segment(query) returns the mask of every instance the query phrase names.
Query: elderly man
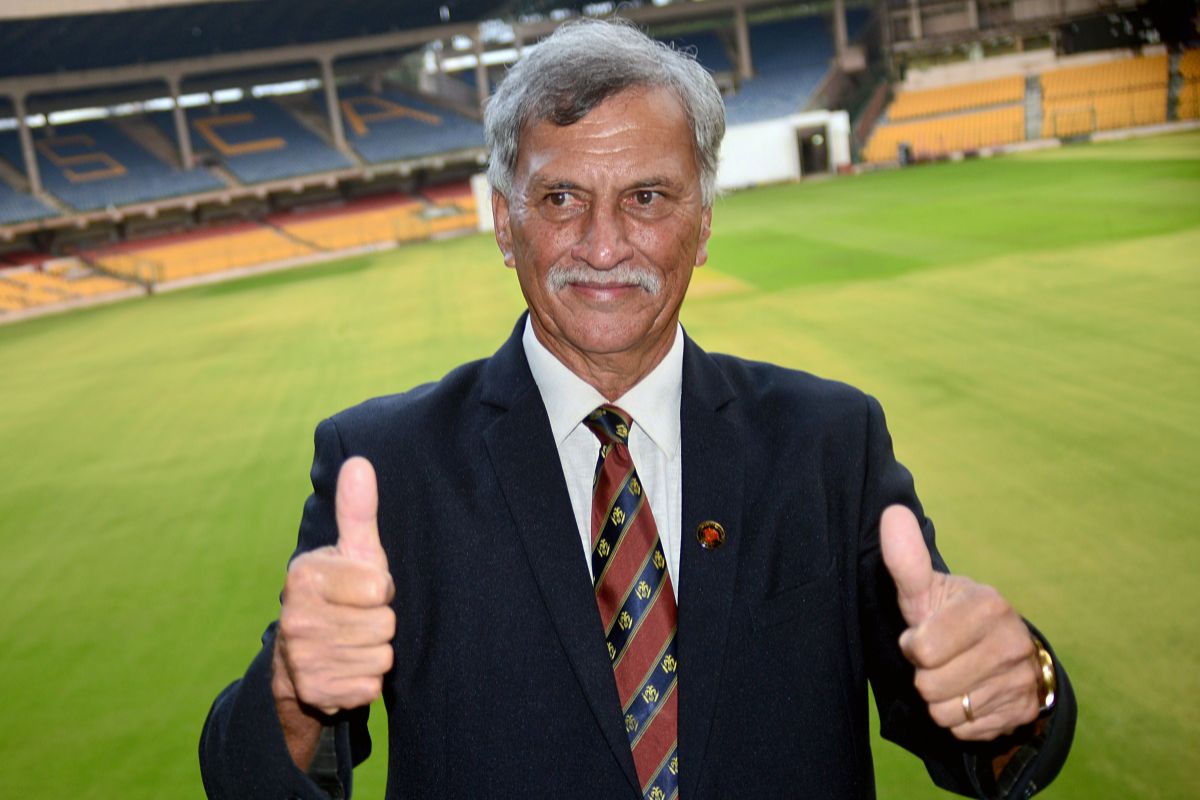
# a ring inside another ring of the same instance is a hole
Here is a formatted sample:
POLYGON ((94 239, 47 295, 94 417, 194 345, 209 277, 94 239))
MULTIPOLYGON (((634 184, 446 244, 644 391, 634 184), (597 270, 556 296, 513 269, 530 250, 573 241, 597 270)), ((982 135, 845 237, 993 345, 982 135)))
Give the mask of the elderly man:
POLYGON ((731 798, 743 797, 865 798, 875 795, 868 731, 867 682, 875 693, 884 734, 920 756, 939 786, 978 797, 1027 797, 1055 777, 1069 748, 1076 712, 1067 679, 1045 644, 994 589, 947 574, 907 472, 895 460, 879 405, 853 388, 773 366, 705 353, 685 336, 677 320, 692 271, 706 260, 724 108, 713 80, 694 62, 621 23, 583 22, 562 27, 509 73, 486 112, 496 236, 505 263, 514 269, 530 309, 494 357, 458 368, 439 382, 346 410, 318 426, 310 496, 283 591, 281 615, 246 674, 215 701, 201 739, 204 787, 212 797, 338 797, 349 793, 352 766, 367 756, 366 707, 382 694, 389 713, 389 797, 731 798))

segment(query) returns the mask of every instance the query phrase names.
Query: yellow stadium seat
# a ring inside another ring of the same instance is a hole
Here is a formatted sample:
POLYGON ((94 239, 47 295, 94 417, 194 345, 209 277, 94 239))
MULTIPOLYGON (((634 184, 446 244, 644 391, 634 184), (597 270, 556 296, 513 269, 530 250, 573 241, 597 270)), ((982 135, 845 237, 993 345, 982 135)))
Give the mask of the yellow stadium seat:
POLYGON ((956 152, 972 151, 1022 141, 1024 137, 1024 109, 1020 106, 1010 106, 989 110, 909 122, 885 123, 876 128, 864 151, 866 161, 878 163, 896 160, 900 143, 908 144, 917 158, 936 158, 956 152))
POLYGON ((970 109, 1022 102, 1025 92, 1025 79, 1020 75, 925 90, 903 91, 899 92, 888 110, 888 120, 898 121, 970 109))
POLYGON ((1093 131, 1156 124, 1166 121, 1167 107, 1168 57, 1164 54, 1152 56, 1127 58, 1100 64, 1061 68, 1042 74, 1043 100, 1043 135, 1047 137, 1061 137, 1087 134, 1093 131))
POLYGON ((107 276, 97 274, 85 269, 76 262, 68 266, 47 269, 43 271, 25 270, 6 273, 0 280, 0 311, 11 311, 61 303, 126 290, 132 284, 107 276))

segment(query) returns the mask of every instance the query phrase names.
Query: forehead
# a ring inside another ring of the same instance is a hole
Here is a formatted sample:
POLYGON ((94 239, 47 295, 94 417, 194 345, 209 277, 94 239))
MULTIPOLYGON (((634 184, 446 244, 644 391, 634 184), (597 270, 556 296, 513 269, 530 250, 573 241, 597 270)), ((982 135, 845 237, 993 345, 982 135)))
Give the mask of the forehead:
POLYGON ((647 171, 656 172, 669 171, 673 179, 683 181, 698 180, 693 134, 683 105, 673 91, 662 87, 633 87, 611 95, 574 123, 563 126, 548 120, 537 120, 526 125, 519 140, 516 176, 521 181, 543 178, 552 179, 560 172, 598 173, 647 171))

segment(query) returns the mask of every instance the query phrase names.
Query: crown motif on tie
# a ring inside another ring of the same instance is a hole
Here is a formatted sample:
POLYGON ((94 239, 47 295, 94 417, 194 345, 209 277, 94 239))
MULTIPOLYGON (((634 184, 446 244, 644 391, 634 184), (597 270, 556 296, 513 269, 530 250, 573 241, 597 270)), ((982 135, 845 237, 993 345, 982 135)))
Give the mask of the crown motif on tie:
POLYGON ((604 444, 618 444, 628 445, 629 432, 632 425, 632 418, 624 410, 612 405, 603 405, 589 414, 584 423, 600 440, 604 444))

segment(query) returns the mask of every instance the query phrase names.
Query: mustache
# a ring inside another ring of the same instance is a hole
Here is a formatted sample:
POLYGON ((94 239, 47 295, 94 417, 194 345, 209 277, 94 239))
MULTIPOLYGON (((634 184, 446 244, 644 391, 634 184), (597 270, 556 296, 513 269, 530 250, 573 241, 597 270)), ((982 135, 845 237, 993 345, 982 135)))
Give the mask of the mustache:
POLYGON ((552 267, 547 274, 546 283, 551 292, 556 293, 573 283, 585 283, 601 286, 634 285, 651 294, 658 294, 661 289, 661 282, 658 276, 649 269, 623 264, 608 270, 598 270, 582 265, 552 267))

